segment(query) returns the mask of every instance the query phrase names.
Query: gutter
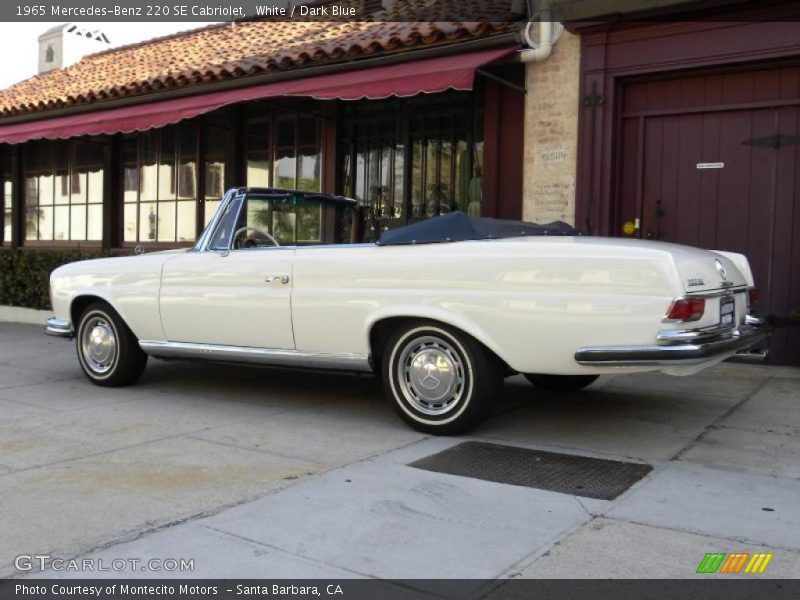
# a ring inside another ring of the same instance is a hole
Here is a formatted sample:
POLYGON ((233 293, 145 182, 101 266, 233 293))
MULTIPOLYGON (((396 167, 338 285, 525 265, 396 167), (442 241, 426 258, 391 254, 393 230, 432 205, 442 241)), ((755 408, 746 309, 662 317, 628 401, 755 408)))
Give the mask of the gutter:
POLYGON ((450 44, 444 44, 420 50, 410 50, 393 53, 389 55, 355 60, 344 61, 274 73, 267 73, 249 77, 233 79, 207 84, 199 84, 158 92, 153 92, 112 100, 106 100, 49 110, 28 113, 0 118, 0 126, 28 122, 117 108, 215 92, 249 87, 257 85, 338 73, 352 70, 453 55, 463 52, 503 45, 520 44, 519 35, 515 32, 510 32, 473 40, 450 44))

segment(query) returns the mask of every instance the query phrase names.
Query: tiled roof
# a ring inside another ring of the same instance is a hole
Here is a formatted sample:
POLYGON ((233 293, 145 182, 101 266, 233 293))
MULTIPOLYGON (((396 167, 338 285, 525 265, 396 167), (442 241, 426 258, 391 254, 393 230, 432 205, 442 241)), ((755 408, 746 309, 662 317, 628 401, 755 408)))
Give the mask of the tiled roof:
POLYGON ((473 21, 402 22, 407 14, 429 16, 424 13, 431 0, 397 0, 401 14, 377 14, 375 18, 399 19, 376 22, 303 22, 247 21, 210 26, 86 56, 72 66, 38 75, 0 91, 0 115, 4 117, 151 93, 164 90, 300 68, 307 66, 388 54, 410 49, 465 41, 507 32, 515 25, 497 20, 479 20, 497 15, 500 6, 507 10, 510 0, 437 0, 437 13, 432 17, 441 16, 442 5, 450 5, 449 15, 468 15, 473 21))

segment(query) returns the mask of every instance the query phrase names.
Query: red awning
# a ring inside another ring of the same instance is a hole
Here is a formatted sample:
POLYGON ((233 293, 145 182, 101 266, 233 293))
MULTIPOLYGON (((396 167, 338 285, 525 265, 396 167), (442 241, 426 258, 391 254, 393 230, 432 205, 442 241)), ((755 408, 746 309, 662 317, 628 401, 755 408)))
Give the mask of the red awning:
POLYGON ((124 133, 160 127, 206 113, 232 103, 282 96, 301 96, 324 100, 332 99, 355 100, 365 98, 373 99, 440 92, 448 90, 473 90, 475 69, 512 53, 517 47, 505 47, 450 56, 267 84, 112 109, 107 109, 4 126, 0 125, 0 142, 16 144, 35 139, 60 139, 84 135, 124 133))

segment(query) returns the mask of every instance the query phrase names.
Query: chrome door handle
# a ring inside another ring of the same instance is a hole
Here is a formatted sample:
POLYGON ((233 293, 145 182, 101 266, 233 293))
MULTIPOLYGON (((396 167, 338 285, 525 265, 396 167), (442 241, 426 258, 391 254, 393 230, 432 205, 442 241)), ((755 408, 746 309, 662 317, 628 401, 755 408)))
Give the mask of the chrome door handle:
POLYGON ((266 283, 271 283, 278 280, 281 284, 288 284, 290 280, 289 275, 282 275, 280 276, 268 276, 264 279, 266 283))

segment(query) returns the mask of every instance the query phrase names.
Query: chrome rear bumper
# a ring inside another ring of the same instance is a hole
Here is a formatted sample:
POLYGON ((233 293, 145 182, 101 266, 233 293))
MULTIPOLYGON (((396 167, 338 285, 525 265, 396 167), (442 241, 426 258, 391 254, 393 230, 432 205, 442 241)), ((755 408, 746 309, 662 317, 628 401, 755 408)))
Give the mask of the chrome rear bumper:
POLYGON ((769 329, 764 320, 748 316, 744 324, 733 330, 715 330, 662 331, 657 338, 659 344, 653 345, 592 347, 579 348, 575 354, 575 359, 579 364, 599 366, 641 366, 703 363, 716 358, 723 358, 753 347, 763 341, 769 334, 769 329))
POLYGON ((72 338, 74 334, 72 326, 69 321, 59 319, 52 317, 46 320, 46 324, 45 333, 52 336, 68 338, 72 338))

